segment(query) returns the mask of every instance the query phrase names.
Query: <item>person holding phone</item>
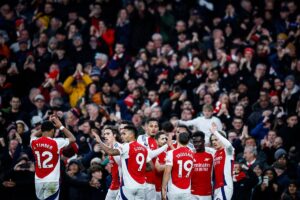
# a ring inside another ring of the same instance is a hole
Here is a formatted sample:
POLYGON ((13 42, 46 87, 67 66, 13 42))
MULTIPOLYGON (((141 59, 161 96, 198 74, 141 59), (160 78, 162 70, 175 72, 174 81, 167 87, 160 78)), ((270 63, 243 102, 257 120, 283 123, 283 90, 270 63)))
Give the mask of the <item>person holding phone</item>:
POLYGON ((270 199, 275 200, 280 199, 280 194, 278 185, 276 181, 277 177, 275 170, 273 168, 269 168, 265 170, 262 175, 262 183, 258 185, 255 189, 253 193, 253 199, 270 199))

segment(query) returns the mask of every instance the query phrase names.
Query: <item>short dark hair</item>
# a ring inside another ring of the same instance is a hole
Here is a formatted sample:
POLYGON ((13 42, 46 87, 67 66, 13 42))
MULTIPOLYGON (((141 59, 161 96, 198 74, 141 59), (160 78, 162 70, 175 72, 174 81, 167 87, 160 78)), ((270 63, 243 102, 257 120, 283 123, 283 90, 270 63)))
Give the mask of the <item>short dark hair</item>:
POLYGON ((197 137, 201 137, 202 140, 206 139, 205 138, 205 134, 201 131, 196 131, 192 136, 192 138, 197 137))
POLYGON ((232 121, 237 120, 241 120, 244 124, 243 118, 236 116, 235 116, 232 121))
POLYGON ((133 122, 132 122, 128 120, 123 120, 118 124, 124 124, 133 126, 133 122))
POLYGON ((164 122, 163 121, 161 128, 162 130, 168 132, 172 132, 174 129, 174 127, 172 123, 168 121, 164 122))
POLYGON ((88 171, 90 175, 94 173, 95 172, 102 171, 100 172, 104 173, 104 171, 101 165, 95 165, 91 166, 88 170, 88 171))
POLYGON ((155 135, 155 139, 158 140, 159 139, 161 135, 166 135, 166 133, 162 131, 161 131, 157 132, 157 134, 155 135))
POLYGON ((134 134, 135 138, 139 137, 138 136, 138 131, 136 127, 132 125, 128 125, 123 128, 130 131, 134 134))
POLYGON ((159 120, 156 118, 149 118, 146 120, 146 124, 149 124, 151 122, 157 122, 159 125, 159 120))
POLYGON ((183 132, 179 134, 178 138, 178 142, 183 145, 187 145, 189 141, 189 134, 187 132, 183 132))
POLYGON ((188 126, 187 126, 183 124, 180 124, 176 127, 178 128, 182 128, 186 129, 186 133, 190 134, 189 135, 190 138, 192 134, 192 133, 188 126))
POLYGON ((55 127, 51 121, 47 120, 43 122, 41 126, 41 131, 43 132, 47 131, 51 131, 51 130, 55 129, 55 127))

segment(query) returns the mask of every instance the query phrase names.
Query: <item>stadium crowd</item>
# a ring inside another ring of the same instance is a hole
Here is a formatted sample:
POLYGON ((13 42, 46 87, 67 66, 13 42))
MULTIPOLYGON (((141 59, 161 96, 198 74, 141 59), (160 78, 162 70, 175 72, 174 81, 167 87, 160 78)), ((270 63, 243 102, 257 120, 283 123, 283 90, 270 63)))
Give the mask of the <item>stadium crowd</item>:
MULTIPOLYGON (((120 128, 121 124, 131 122, 138 130, 141 136, 147 129, 146 119, 153 118, 159 120, 159 129, 169 136, 186 126, 191 137, 196 130, 204 133, 206 146, 210 146, 211 133, 209 129, 212 123, 216 124, 219 130, 224 130, 235 151, 235 163, 233 169, 234 200, 258 199, 287 200, 300 199, 299 189, 300 179, 300 130, 299 126, 300 108, 300 10, 298 1, 293 0, 133 0, 3 0, 0 4, 0 187, 0 199, 35 199, 34 174, 34 158, 30 145, 30 135, 40 129, 40 125, 52 115, 58 116, 66 128, 75 135, 77 141, 61 151, 61 199, 71 200, 92 199, 104 199, 111 182, 111 166, 108 156, 94 139, 93 132, 101 133, 105 126, 110 125, 120 128)), ((56 136, 61 136, 61 132, 56 130, 56 136)))

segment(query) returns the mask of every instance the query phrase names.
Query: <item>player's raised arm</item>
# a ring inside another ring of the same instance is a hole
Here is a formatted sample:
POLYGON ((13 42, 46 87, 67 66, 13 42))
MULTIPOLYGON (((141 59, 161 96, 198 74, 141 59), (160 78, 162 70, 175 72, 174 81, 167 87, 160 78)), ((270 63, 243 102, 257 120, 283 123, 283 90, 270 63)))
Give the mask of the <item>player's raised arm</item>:
POLYGON ((50 118, 50 120, 56 128, 62 131, 63 131, 63 132, 69 141, 71 143, 72 143, 76 142, 76 138, 74 136, 68 129, 64 127, 58 117, 54 115, 51 115, 50 118))
POLYGON ((118 149, 114 149, 109 147, 103 143, 100 137, 96 131, 94 130, 92 130, 92 134, 93 134, 97 143, 99 143, 102 150, 109 155, 116 156, 116 155, 120 155, 120 151, 118 149))
POLYGON ((225 147, 226 148, 232 147, 232 145, 225 137, 221 135, 218 131, 217 125, 214 123, 212 123, 212 125, 210 129, 211 133, 215 135, 225 147))
POLYGON ((41 129, 38 130, 34 129, 32 130, 31 131, 31 135, 30 136, 31 138, 36 137, 38 137, 42 135, 42 133, 41 129))

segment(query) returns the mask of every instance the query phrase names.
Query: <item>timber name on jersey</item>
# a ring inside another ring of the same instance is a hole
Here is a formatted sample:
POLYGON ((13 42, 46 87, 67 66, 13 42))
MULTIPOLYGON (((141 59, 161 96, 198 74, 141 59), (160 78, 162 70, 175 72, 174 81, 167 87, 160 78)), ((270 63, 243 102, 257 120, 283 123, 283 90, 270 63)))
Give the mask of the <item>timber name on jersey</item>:
POLYGON ((146 162, 152 161, 151 160, 148 155, 148 151, 144 146, 140 144, 136 141, 128 143, 125 143, 120 150, 120 155, 122 166, 122 185, 123 185, 129 188, 139 188, 144 187, 144 183, 146 182, 146 162))
POLYGON ((205 152, 198 153, 194 153, 194 161, 192 173, 191 178, 191 193, 194 195, 205 196, 212 195, 212 180, 213 160, 213 155, 204 151, 205 152))
POLYGON ((62 148, 69 145, 69 141, 68 139, 60 138, 56 138, 44 137, 44 136, 39 138, 35 137, 32 137, 30 143, 31 143, 31 147, 35 158, 35 180, 41 182, 59 182, 60 174, 60 157, 59 153, 62 148))
MULTIPOLYGON (((109 189, 112 190, 118 190, 120 187, 121 168, 120 165, 120 156, 109 156, 109 161, 111 165, 111 173, 112 179, 111 184, 109 189)), ((116 142, 113 146, 114 149, 119 149, 121 148, 121 144, 117 143, 116 142)))
POLYGON ((168 192, 173 193, 171 194, 178 193, 183 193, 190 192, 191 180, 191 173, 193 165, 193 152, 187 147, 180 147, 176 149, 168 152, 167 151, 166 165, 171 166, 172 166, 172 170, 170 179, 168 183, 168 192))

